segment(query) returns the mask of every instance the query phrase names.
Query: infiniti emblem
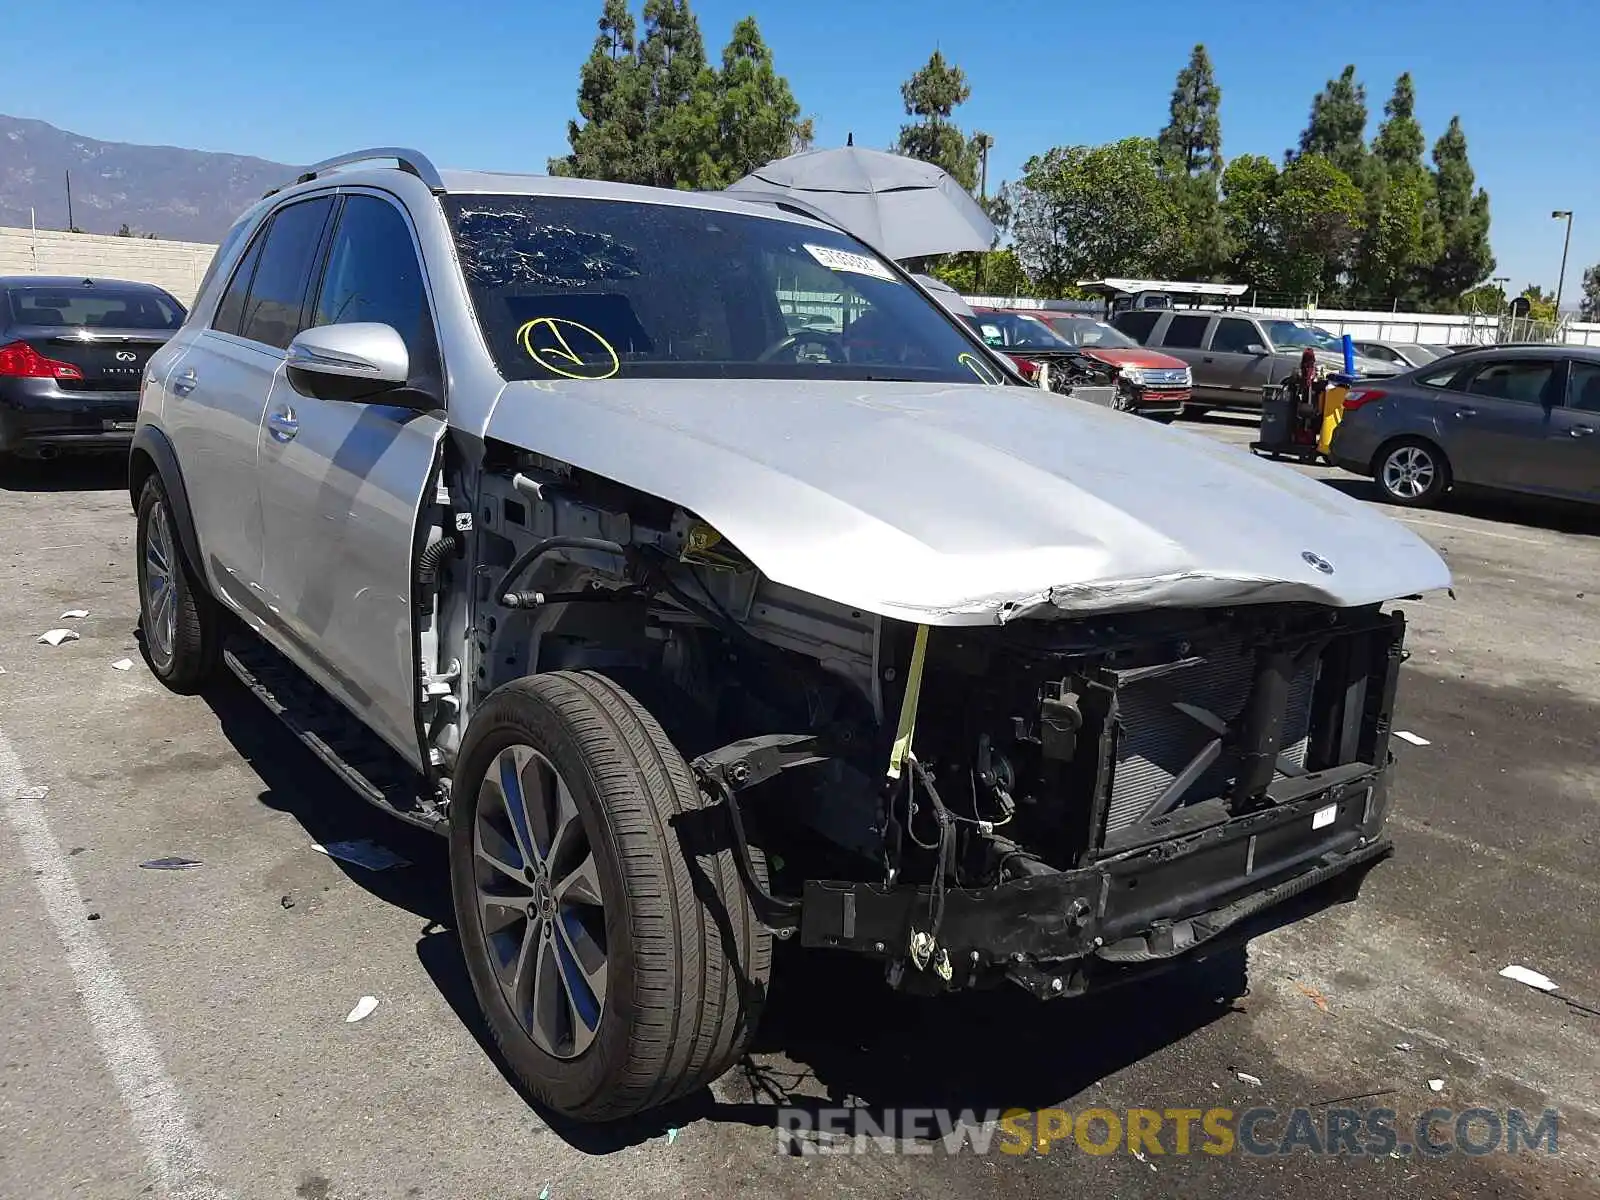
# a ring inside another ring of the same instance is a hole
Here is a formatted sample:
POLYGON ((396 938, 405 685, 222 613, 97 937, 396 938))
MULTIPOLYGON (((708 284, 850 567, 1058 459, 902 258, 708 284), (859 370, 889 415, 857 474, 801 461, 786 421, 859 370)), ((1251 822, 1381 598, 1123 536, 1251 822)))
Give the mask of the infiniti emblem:
POLYGON ((1307 550, 1302 552, 1302 559, 1321 573, 1330 575, 1334 573, 1334 567, 1332 563, 1311 551, 1307 550))
POLYGON ((129 351, 120 351, 115 354, 116 360, 120 362, 134 362, 137 358, 137 353, 129 351))

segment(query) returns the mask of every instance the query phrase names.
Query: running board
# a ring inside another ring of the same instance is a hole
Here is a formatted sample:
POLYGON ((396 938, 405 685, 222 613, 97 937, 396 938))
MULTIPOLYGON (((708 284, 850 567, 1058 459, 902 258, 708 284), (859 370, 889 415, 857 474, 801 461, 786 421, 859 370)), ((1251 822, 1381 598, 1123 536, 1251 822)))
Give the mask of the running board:
POLYGON ((257 638, 234 638, 224 650, 223 659, 230 670, 306 746, 367 802, 408 822, 442 833, 447 817, 428 792, 426 780, 391 747, 364 726, 285 657, 257 638))

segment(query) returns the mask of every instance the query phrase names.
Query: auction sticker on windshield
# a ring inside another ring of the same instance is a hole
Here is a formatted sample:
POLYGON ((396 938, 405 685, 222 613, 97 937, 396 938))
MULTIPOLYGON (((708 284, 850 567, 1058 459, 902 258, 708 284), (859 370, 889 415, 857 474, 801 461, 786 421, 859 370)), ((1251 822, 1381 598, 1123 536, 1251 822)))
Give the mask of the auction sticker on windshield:
POLYGON ((897 278, 885 264, 875 258, 827 247, 804 243, 805 248, 818 263, 832 270, 857 273, 892 282, 898 282, 897 278))

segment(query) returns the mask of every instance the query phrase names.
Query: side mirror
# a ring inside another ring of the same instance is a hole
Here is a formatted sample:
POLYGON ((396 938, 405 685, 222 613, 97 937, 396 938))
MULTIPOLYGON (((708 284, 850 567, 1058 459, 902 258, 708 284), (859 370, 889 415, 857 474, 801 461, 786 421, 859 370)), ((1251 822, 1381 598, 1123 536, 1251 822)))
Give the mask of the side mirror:
POLYGON ((1251 343, 1246 348, 1246 353, 1258 356, 1264 356, 1270 353, 1267 347, 1259 343, 1251 343))
POLYGON ((352 401, 372 399, 405 386, 410 370, 409 355, 402 337, 392 326, 380 323, 360 322, 322 326, 304 330, 291 341, 287 353, 287 372, 291 385, 299 392, 322 399, 352 401))

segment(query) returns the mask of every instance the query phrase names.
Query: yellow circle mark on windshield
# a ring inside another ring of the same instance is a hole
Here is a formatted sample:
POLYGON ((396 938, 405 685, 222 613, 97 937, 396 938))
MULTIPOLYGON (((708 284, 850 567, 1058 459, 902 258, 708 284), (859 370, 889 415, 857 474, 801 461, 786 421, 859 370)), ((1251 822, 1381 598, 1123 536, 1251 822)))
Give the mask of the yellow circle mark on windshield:
POLYGON ((956 360, 969 368, 981 381, 987 384, 993 384, 995 380, 994 374, 983 366, 976 357, 968 353, 962 353, 956 360))
POLYGON ((596 331, 578 322, 552 317, 539 317, 524 323, 517 332, 516 339, 530 358, 543 369, 561 377, 577 380, 603 380, 616 375, 620 369, 620 358, 609 342, 596 331))

